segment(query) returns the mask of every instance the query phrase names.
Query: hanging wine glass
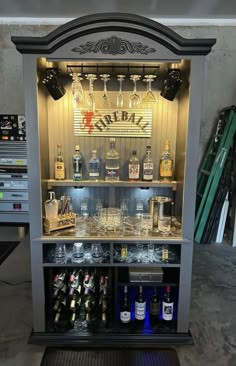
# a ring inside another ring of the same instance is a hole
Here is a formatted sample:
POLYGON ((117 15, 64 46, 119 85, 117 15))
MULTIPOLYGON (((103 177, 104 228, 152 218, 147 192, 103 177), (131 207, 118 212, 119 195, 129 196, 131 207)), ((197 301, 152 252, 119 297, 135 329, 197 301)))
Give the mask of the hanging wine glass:
POLYGON ((87 74, 86 77, 89 82, 89 90, 87 99, 87 103, 90 110, 94 111, 95 109, 95 97, 93 88, 93 84, 95 80, 97 80, 96 74, 87 74))
POLYGON ((111 105, 108 93, 107 92, 107 81, 111 80, 110 79, 110 75, 108 74, 101 74, 100 77, 102 81, 103 79, 104 85, 102 100, 102 108, 107 109, 108 109, 112 106, 111 105))
POLYGON ((142 76, 134 74, 136 75, 131 75, 130 78, 133 81, 134 85, 134 89, 130 97, 129 104, 129 108, 133 108, 137 107, 140 103, 141 101, 140 97, 137 93, 136 84, 138 80, 140 80, 141 77, 142 76))
POLYGON ((117 97, 116 103, 118 108, 122 108, 124 103, 124 99, 122 91, 122 83, 126 76, 124 75, 117 75, 117 79, 119 82, 119 91, 117 97))
POLYGON ((142 101, 142 103, 153 103, 157 102, 156 96, 154 94, 152 90, 151 84, 154 80, 156 77, 156 75, 145 75, 144 80, 146 83, 147 81, 147 91, 142 101))
POLYGON ((73 100, 73 104, 74 108, 78 108, 82 106, 83 105, 84 97, 83 88, 81 82, 81 80, 83 80, 80 73, 72 73, 71 76, 73 81, 71 86, 72 90, 73 100))

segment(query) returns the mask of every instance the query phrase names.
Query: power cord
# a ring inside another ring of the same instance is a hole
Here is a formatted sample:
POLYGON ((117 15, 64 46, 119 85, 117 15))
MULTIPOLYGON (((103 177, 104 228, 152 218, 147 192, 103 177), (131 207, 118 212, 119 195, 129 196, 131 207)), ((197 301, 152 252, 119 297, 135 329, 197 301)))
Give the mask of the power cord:
POLYGON ((16 286, 26 283, 31 283, 33 282, 29 280, 20 282, 18 283, 12 283, 7 281, 1 280, 0 281, 0 282, 11 286, 16 286))

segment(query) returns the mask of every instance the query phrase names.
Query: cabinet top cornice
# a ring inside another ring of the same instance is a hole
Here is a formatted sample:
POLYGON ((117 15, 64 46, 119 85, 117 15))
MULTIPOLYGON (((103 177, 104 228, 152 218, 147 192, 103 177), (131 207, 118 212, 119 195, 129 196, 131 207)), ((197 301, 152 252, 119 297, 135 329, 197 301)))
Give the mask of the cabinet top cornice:
MULTIPOLYGON (((97 14, 84 16, 73 20, 59 27, 45 36, 37 37, 14 36, 11 38, 18 51, 23 54, 50 54, 69 42, 80 37, 92 35, 98 32, 114 32, 115 35, 118 32, 127 33, 127 37, 124 41, 129 43, 129 34, 131 33, 148 38, 155 42, 162 45, 177 55, 207 55, 216 41, 215 39, 186 39, 179 35, 171 29, 155 21, 142 16, 124 13, 101 13, 97 14)), ((138 53, 145 54, 153 50, 146 50, 144 44, 144 53, 141 43, 141 53, 139 48, 133 51, 138 53)))

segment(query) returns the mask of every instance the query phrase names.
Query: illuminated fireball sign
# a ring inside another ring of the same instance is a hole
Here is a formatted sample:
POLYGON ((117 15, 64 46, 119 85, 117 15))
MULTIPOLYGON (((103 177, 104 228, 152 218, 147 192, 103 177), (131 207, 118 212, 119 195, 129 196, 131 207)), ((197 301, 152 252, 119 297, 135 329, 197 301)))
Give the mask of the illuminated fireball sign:
POLYGON ((138 137, 151 137, 152 129, 152 109, 133 109, 128 111, 126 110, 108 110, 102 109, 93 111, 76 109, 74 111, 74 136, 107 136, 138 137))

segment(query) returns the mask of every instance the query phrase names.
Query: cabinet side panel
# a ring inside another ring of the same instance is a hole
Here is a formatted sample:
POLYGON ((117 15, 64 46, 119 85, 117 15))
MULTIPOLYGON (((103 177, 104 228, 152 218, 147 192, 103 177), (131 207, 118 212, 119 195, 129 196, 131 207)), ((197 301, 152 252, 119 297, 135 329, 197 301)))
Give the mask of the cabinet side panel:
POLYGON ((191 88, 189 108, 189 123, 187 133, 186 161, 185 168, 185 182, 184 186, 183 209, 182 217, 183 217, 182 233, 183 237, 193 241, 194 229, 195 206, 196 196, 196 189, 198 166, 199 140, 201 119, 202 102, 204 67, 205 58, 201 56, 194 58, 191 63, 190 86, 191 88))
POLYGON ((177 216, 181 219, 182 213, 183 197, 184 185, 185 165, 186 153, 186 143, 187 133, 189 114, 189 84, 190 62, 185 60, 182 66, 181 71, 183 82, 180 88, 178 98, 179 103, 178 114, 178 122, 176 141, 176 149, 175 172, 175 176, 178 183, 176 194, 176 202, 175 200, 176 208, 175 212, 177 216))

